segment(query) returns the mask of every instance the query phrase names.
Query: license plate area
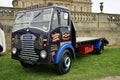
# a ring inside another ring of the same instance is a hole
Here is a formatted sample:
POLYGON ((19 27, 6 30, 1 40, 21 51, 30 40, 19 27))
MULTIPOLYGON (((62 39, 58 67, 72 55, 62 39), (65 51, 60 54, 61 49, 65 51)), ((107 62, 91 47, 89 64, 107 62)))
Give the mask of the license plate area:
POLYGON ((34 62, 30 60, 26 60, 25 63, 32 64, 34 64, 34 62))
POLYGON ((32 36, 30 35, 27 35, 23 36, 23 39, 32 39, 32 36))

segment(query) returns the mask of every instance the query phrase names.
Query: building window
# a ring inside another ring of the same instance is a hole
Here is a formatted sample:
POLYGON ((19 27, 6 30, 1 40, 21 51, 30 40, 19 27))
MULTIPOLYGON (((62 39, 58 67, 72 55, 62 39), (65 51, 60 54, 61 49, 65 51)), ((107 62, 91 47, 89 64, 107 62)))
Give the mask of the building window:
POLYGON ((33 3, 31 1, 31 6, 33 6, 33 3))
POLYGON ((74 11, 76 11, 76 6, 74 6, 74 11))
POLYGON ((83 11, 83 7, 81 5, 80 10, 82 13, 83 11))
POLYGON ((85 12, 89 12, 89 7, 87 7, 87 11, 85 12))
POLYGON ((22 0, 22 8, 25 8, 25 4, 22 0))

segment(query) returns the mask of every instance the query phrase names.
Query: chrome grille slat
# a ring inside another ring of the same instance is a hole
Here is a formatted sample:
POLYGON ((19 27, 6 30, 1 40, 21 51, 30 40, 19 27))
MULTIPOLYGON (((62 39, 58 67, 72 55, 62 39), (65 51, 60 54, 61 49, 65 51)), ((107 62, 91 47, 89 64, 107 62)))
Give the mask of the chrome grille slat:
POLYGON ((21 56, 20 56, 22 59, 35 61, 38 59, 40 58, 38 57, 34 57, 33 59, 33 57, 21 56))
POLYGON ((30 34, 25 34, 21 36, 21 46, 22 44, 21 49, 20 58, 23 59, 28 60, 37 61, 39 58, 38 54, 37 56, 34 50, 34 44, 36 37, 34 35, 30 34), (32 38, 28 39, 24 39, 23 37, 25 36, 32 36, 32 38))
POLYGON ((22 44, 30 45, 34 44, 35 43, 29 42, 22 42, 22 44), (31 43, 32 43, 33 44, 31 44, 31 43))
POLYGON ((21 51, 22 54, 29 54, 34 53, 36 52, 26 51, 21 51))
POLYGON ((21 54, 21 56, 25 56, 34 57, 39 57, 36 55, 31 55, 25 54, 21 54))
POLYGON ((24 49, 21 50, 24 51, 34 51, 30 49, 32 49, 33 48, 29 48, 23 47, 24 49))
POLYGON ((34 43, 29 43, 25 42, 27 43, 21 43, 24 44, 33 46, 34 43))

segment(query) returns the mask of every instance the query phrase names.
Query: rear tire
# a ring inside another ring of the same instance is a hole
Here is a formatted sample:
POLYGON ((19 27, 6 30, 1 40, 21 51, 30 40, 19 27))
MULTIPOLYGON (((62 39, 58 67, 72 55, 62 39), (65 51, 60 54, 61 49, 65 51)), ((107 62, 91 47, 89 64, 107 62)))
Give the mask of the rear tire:
POLYGON ((98 55, 102 54, 104 50, 104 46, 102 45, 101 44, 100 49, 95 49, 93 53, 94 54, 98 54, 98 55))
POLYGON ((66 73, 69 72, 71 65, 72 61, 71 60, 71 52, 68 50, 66 50, 64 51, 59 63, 55 65, 56 67, 56 69, 57 73, 61 75, 66 73))

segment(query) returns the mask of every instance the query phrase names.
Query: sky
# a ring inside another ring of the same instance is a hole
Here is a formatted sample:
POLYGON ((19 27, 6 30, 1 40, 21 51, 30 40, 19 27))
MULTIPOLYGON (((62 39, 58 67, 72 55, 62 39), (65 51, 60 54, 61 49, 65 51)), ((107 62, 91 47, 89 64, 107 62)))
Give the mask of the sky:
MULTIPOLYGON (((103 12, 106 13, 111 13, 120 14, 120 0, 92 0, 92 12, 96 12, 99 13, 100 11, 100 7, 99 9, 100 4, 98 3, 103 2, 104 2, 103 5, 104 5, 103 12)), ((12 7, 12 1, 14 0, 0 0, 0 6, 3 6, 12 7)))
POLYGON ((92 7, 92 11, 95 12, 100 12, 100 7, 99 9, 100 3, 100 2, 104 2, 103 5, 104 5, 103 12, 106 13, 111 13, 120 14, 120 0, 92 0, 92 4, 93 2, 92 7))

